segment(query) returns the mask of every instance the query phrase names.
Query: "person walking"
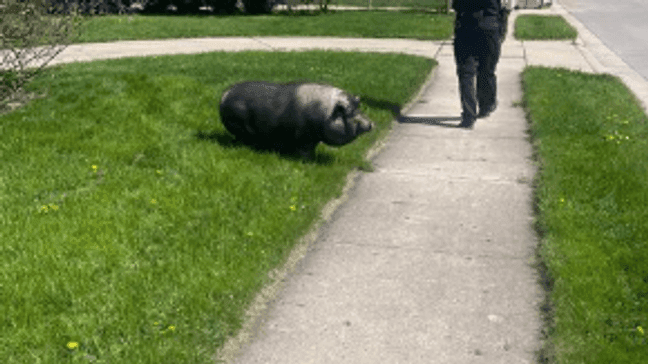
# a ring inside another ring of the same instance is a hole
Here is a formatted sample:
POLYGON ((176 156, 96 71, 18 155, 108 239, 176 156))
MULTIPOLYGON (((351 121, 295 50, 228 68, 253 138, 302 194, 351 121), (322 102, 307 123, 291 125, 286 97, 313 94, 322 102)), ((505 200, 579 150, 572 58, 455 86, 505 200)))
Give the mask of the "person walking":
POLYGON ((501 41, 500 36, 500 14, 502 7, 501 0, 453 0, 452 7, 456 12, 454 49, 462 108, 462 119, 460 127, 472 128, 477 118, 486 117, 497 108, 497 88, 495 72, 496 66, 500 56, 501 41), (480 108, 477 114, 477 104, 480 108))

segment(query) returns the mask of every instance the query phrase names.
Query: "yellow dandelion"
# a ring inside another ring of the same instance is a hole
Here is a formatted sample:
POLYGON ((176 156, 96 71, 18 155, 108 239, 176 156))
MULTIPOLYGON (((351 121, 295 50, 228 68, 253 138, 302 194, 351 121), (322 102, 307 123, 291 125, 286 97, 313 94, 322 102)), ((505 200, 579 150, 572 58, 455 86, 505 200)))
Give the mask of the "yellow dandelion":
POLYGON ((644 335, 644 331, 642 327, 640 326, 637 327, 637 332, 639 332, 639 334, 644 335))
POLYGON ((168 327, 168 330, 173 331, 174 331, 176 327, 173 325, 172 325, 168 327))
POLYGON ((60 208, 58 206, 54 204, 50 204, 49 206, 52 210, 56 211, 60 208))
POLYGON ((291 211, 296 211, 296 205, 291 205, 290 208, 291 211))
POLYGON ((96 166, 98 165, 92 165, 93 172, 97 172, 98 167, 96 166))
POLYGON ((161 170, 156 170, 156 172, 159 176, 160 175, 164 172, 161 170))
POLYGON ((157 203, 156 199, 151 199, 150 203, 151 201, 151 204, 156 204, 157 203))
POLYGON ((67 348, 71 350, 77 349, 79 345, 78 342, 68 342, 67 344, 67 348))
POLYGON ((157 322, 152 323, 156 326, 160 323, 157 322))
POLYGON ((39 211, 41 213, 47 213, 49 209, 50 208, 46 205, 45 205, 41 206, 41 207, 39 211))

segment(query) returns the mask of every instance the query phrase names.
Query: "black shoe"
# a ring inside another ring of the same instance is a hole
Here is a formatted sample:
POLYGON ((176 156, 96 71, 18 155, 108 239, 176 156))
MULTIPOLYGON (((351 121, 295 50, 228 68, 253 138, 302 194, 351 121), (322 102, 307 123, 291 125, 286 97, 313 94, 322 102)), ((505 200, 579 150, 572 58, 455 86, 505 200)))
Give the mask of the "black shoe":
POLYGON ((483 108, 481 107, 480 106, 480 110, 477 116, 477 118, 484 118, 489 116, 497 107, 497 102, 494 103, 488 107, 483 108))
POLYGON ((472 129, 474 125, 476 119, 464 118, 460 124, 457 126, 460 128, 472 129))

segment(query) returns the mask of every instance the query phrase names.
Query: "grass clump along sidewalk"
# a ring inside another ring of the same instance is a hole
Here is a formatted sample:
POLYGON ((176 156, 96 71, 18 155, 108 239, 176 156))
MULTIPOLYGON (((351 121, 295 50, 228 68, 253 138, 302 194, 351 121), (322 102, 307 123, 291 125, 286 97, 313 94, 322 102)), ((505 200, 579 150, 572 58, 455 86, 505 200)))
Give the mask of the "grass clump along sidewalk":
POLYGON ((446 6, 446 0, 333 0, 329 5, 350 6, 359 6, 368 7, 371 2, 372 7, 395 7, 420 8, 435 9, 439 7, 446 6))
POLYGON ((4 321, 0 336, 0 356, 6 364, 33 362, 54 363, 211 363, 217 348, 240 327, 245 307, 268 280, 268 272, 282 263, 294 244, 317 219, 324 204, 340 193, 349 170, 367 164, 363 157, 368 148, 387 133, 393 119, 392 108, 405 102, 416 92, 431 69, 434 61, 412 56, 317 52, 273 53, 245 52, 126 59, 67 65, 47 70, 31 85, 35 91, 48 90, 48 96, 0 118, 0 242, 0 308, 4 321), (278 81, 309 80, 329 83, 364 97, 363 112, 376 123, 376 129, 343 148, 318 146, 316 160, 305 162, 237 145, 219 122, 218 105, 223 89, 236 82, 251 79, 278 81))
POLYGON ((333 0, 330 5, 366 7, 368 10, 370 3, 372 8, 372 9, 379 8, 406 8, 423 10, 428 11, 434 11, 443 12, 447 11, 448 5, 447 0, 333 0))
POLYGON ((453 15, 441 14, 429 14, 421 12, 353 11, 331 12, 325 13, 315 13, 311 15, 288 15, 276 14, 253 16, 242 15, 222 16, 177 16, 149 15, 89 17, 85 19, 81 34, 75 42, 104 42, 120 40, 134 40, 176 38, 233 36, 313 36, 387 38, 405 38, 429 40, 449 39, 453 33, 453 15))
POLYGON ((630 91, 619 80, 608 75, 591 75, 559 69, 529 68, 523 74, 525 101, 528 108, 533 142, 541 165, 537 180, 538 229, 542 239, 540 252, 552 282, 550 297, 553 319, 549 329, 549 345, 545 354, 558 363, 643 363, 648 360, 648 253, 648 119, 630 91))
POLYGON ((558 15, 521 15, 516 18, 515 24, 514 37, 519 40, 575 40, 578 34, 576 30, 562 17, 558 15))

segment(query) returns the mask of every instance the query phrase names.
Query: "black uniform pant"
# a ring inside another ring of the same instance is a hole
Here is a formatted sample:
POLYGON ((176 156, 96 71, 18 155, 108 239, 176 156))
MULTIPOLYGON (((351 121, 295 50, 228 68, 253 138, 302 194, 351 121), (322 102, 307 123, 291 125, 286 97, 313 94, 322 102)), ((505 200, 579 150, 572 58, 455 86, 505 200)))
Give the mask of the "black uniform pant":
POLYGON ((463 120, 474 121, 477 114, 477 102, 481 110, 492 107, 496 101, 497 90, 495 70, 500 56, 500 40, 499 25, 495 19, 486 22, 486 26, 471 26, 461 25, 461 20, 458 20, 455 29, 454 51, 461 98, 463 120), (476 90, 475 87, 475 77, 476 79, 476 90))

